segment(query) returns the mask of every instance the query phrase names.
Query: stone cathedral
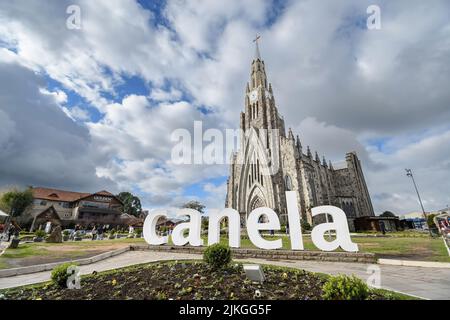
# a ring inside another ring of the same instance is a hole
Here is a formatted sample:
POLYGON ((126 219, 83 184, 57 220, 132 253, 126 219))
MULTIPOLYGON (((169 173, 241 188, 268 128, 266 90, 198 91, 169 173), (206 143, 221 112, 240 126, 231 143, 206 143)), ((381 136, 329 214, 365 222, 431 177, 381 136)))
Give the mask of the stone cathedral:
POLYGON ((251 211, 259 207, 270 207, 278 214, 283 224, 287 220, 287 215, 285 191, 296 191, 298 204, 303 219, 307 220, 311 225, 324 222, 324 215, 312 219, 311 208, 323 205, 331 205, 339 207, 346 213, 350 230, 355 230, 355 219, 361 217, 374 216, 371 200, 365 181, 360 161, 355 152, 347 153, 344 164, 337 165, 320 158, 317 152, 313 155, 309 147, 303 149, 299 136, 295 136, 290 128, 286 134, 284 118, 279 114, 273 92, 272 85, 268 82, 264 62, 261 58, 257 37, 255 56, 251 66, 251 79, 246 88, 245 103, 245 112, 240 113, 240 150, 231 156, 230 174, 227 185, 226 207, 235 209, 240 213, 243 223, 251 211), (269 163, 278 162, 278 169, 268 174, 262 174, 261 163, 269 163), (252 139, 250 132, 254 133, 259 139, 252 139), (277 131, 278 135, 271 135, 268 131, 277 131))

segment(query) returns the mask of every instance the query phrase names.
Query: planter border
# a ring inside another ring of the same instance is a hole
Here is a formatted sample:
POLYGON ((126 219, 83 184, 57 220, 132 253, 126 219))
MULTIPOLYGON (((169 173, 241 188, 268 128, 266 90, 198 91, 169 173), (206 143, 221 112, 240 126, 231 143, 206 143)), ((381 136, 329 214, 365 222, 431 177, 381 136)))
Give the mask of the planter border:
MULTIPOLYGON (((331 262, 348 262, 359 263, 376 264, 377 260, 376 255, 372 253, 360 253, 338 252, 306 251, 278 250, 247 249, 245 248, 232 248, 233 256, 237 258, 254 258, 269 259, 292 260, 326 261, 331 262)), ((186 246, 180 247, 168 245, 155 246, 145 245, 130 245, 130 251, 140 251, 144 250, 155 251, 167 251, 179 253, 183 253, 202 254, 206 247, 200 247, 186 246)))

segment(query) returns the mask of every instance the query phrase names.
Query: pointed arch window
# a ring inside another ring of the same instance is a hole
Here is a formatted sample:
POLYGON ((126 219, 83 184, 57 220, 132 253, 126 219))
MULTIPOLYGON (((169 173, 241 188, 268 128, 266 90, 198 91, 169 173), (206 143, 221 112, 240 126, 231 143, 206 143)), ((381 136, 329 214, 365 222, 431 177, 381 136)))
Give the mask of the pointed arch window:
POLYGON ((292 188, 292 183, 291 179, 289 175, 286 175, 285 178, 285 187, 286 191, 292 191, 293 187, 292 188))

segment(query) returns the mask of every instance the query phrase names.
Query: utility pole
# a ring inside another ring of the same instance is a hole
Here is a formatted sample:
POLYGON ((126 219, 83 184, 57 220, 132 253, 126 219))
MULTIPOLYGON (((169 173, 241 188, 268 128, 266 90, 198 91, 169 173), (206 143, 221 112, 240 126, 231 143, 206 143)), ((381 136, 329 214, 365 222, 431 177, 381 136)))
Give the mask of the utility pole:
MULTIPOLYGON (((425 223, 427 223, 427 217, 422 201, 419 193, 418 188, 413 175, 412 169, 405 169, 406 171, 407 176, 411 178, 413 182, 418 198, 422 209, 423 215, 425 219, 425 223)), ((431 229, 428 225, 428 229, 431 237, 433 236, 431 230, 431 229)))

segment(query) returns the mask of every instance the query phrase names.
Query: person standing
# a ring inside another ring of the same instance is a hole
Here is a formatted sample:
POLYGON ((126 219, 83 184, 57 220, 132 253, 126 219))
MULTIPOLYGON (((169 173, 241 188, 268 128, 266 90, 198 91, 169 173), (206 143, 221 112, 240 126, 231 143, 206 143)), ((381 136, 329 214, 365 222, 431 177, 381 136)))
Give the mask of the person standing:
POLYGON ((10 242, 11 238, 11 237, 15 235, 15 231, 16 231, 14 226, 12 224, 8 231, 8 238, 7 242, 10 242))
POLYGON ((99 227, 98 232, 98 240, 103 240, 104 228, 104 226, 103 225, 99 227))
POLYGON ((97 234, 97 229, 95 225, 94 226, 92 230, 92 240, 96 240, 97 234))

